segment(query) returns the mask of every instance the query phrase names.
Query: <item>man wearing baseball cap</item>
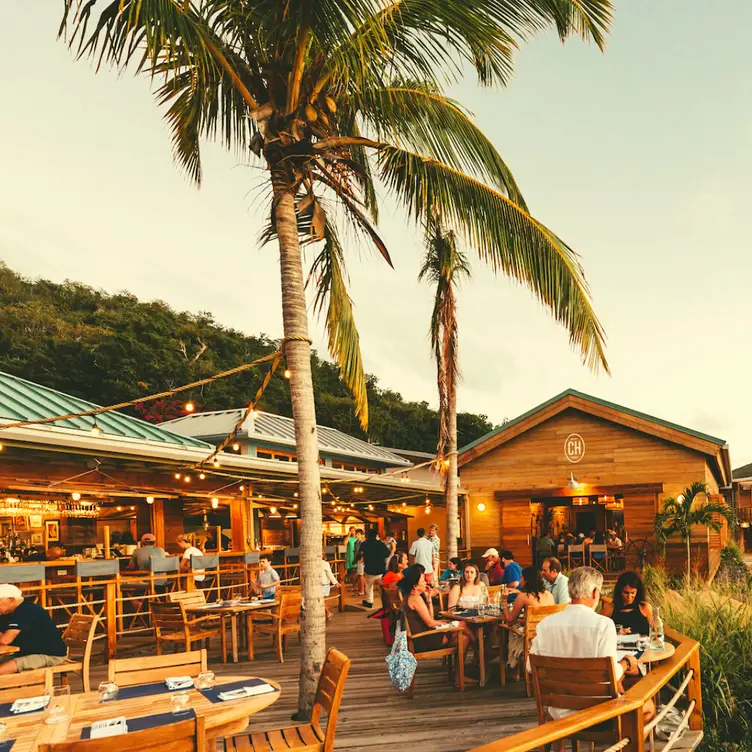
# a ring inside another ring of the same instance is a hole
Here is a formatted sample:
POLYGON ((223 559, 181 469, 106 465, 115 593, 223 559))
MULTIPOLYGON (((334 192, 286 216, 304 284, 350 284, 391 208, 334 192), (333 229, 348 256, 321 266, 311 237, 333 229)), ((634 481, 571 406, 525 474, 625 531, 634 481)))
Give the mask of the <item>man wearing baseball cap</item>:
POLYGON ((42 606, 25 600, 20 589, 13 584, 0 584, 0 645, 12 645, 19 648, 18 652, 10 655, 0 663, 0 675, 46 668, 59 665, 66 661, 67 649, 58 629, 49 614, 42 606))
MULTIPOLYGON (((150 533, 146 533, 141 536, 140 547, 135 550, 128 565, 128 570, 147 570, 149 567, 149 560, 152 558, 165 558, 167 554, 163 548, 156 546, 156 537, 150 533)), ((155 587, 163 587, 168 582, 165 580, 154 580, 155 587)))
POLYGON ((489 586, 501 585, 503 577, 503 570, 498 550, 494 548, 490 548, 483 554, 482 558, 485 562, 484 571, 488 578, 489 586))

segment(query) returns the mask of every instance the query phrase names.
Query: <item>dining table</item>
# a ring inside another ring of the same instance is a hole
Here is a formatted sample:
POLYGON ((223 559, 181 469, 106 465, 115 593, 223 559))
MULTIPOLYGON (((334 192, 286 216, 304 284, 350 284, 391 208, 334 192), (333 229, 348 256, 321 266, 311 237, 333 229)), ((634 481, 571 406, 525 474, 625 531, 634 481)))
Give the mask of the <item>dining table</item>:
POLYGON ((188 693, 189 705, 185 713, 172 713, 172 698, 176 692, 168 690, 164 682, 128 686, 120 688, 116 699, 101 701, 98 691, 71 695, 69 701, 68 718, 61 722, 49 725, 44 722, 46 715, 44 710, 16 715, 4 715, 0 710, 0 719, 5 725, 4 733, 0 737, 0 751, 5 752, 3 745, 13 740, 12 752, 36 752, 40 744, 71 742, 85 737, 93 722, 123 717, 143 728, 179 721, 193 714, 204 717, 208 746, 218 738, 238 733, 245 729, 251 716, 268 707, 279 699, 281 692, 279 684, 273 680, 239 675, 224 675, 215 679, 214 689, 200 690, 193 688, 180 691, 188 693), (218 692, 243 686, 267 684, 273 688, 268 693, 225 701, 218 698, 218 692))
MULTIPOLYGON (((250 599, 248 600, 233 600, 186 607, 186 612, 195 615, 207 616, 215 614, 224 616, 229 618, 231 627, 231 645, 232 659, 234 663, 239 663, 239 646, 238 623, 239 617, 243 615, 247 616, 256 611, 265 611, 270 612, 279 607, 279 601, 275 599, 250 599)), ((247 645, 248 661, 254 660, 252 633, 248 630, 247 645)))

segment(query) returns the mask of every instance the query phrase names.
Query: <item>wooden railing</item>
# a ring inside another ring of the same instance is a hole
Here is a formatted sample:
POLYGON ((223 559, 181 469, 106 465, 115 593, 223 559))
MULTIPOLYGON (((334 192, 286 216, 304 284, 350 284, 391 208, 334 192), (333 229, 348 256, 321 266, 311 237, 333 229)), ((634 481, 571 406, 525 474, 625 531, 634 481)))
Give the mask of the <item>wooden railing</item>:
POLYGON ((699 643, 667 627, 666 636, 676 647, 674 655, 658 665, 623 695, 618 698, 494 742, 476 748, 470 752, 530 752, 567 738, 591 727, 617 718, 621 718, 622 738, 605 752, 643 752, 646 748, 646 736, 686 694, 687 707, 682 711, 682 722, 661 748, 661 752, 669 752, 685 729, 698 732, 703 729, 699 643), (643 709, 646 703, 656 697, 666 686, 673 691, 672 696, 650 723, 645 725, 643 709), (683 671, 682 681, 675 688, 669 682, 683 671))

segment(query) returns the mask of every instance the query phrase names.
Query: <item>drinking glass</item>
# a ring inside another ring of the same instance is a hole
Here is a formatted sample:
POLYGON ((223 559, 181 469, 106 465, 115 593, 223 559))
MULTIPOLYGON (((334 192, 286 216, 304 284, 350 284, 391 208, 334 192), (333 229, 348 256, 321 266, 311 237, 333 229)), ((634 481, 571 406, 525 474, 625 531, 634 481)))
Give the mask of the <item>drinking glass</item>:
POLYGON ((98 691, 99 701, 103 702, 116 699, 118 694, 119 688, 115 682, 109 681, 104 681, 99 684, 98 691))
POLYGON ((188 712, 190 708, 190 697, 188 693, 184 692, 179 692, 172 695, 171 700, 171 712, 176 715, 188 712))
POLYGON ((198 675, 196 684, 196 688, 200 690, 203 689, 210 689, 214 687, 215 683, 215 676, 214 672, 209 671, 203 672, 198 675))
POLYGON ((624 627, 620 624, 616 623, 615 626, 616 631, 617 635, 622 635, 624 627))
POLYGON ((54 724, 63 722, 69 719, 70 700, 70 686, 61 686, 59 687, 53 687, 50 694, 50 700, 47 706, 47 716, 45 720, 45 724, 54 724))
POLYGON ((643 651, 647 650, 650 644, 649 636, 643 635, 639 635, 637 643, 637 648, 643 651))

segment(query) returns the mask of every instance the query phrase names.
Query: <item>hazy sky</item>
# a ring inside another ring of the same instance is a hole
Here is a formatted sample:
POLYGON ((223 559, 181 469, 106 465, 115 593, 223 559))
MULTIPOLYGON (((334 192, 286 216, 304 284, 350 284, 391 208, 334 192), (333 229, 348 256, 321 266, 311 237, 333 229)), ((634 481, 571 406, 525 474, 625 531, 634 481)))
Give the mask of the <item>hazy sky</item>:
MULTIPOLYGON (((474 263, 475 277, 459 293, 463 377, 459 409, 485 413, 495 422, 513 417, 570 386, 728 440, 734 466, 752 461, 752 405, 748 387, 752 350, 745 344, 751 312, 752 259, 747 248, 752 232, 752 101, 748 42, 752 5, 748 0, 709 3, 684 0, 617 0, 616 20, 605 56, 574 39, 563 47, 551 36, 538 38, 519 52, 515 79, 507 90, 479 90, 472 80, 455 90, 510 164, 533 212, 582 254, 596 309, 606 327, 612 377, 590 374, 568 346, 568 337, 525 292, 474 263)), ((88 63, 75 63, 56 35, 61 6, 60 0, 0 3, 0 144, 0 259, 27 276, 76 280, 113 292, 126 289, 144 299, 161 298, 177 309, 213 312, 218 322, 253 334, 282 335, 277 261, 272 245, 261 249, 256 241, 263 220, 255 207, 259 172, 209 144, 204 150, 205 183, 196 191, 172 163, 168 134, 144 79, 93 71, 88 63)), ((385 211, 381 229, 396 262, 394 272, 373 255, 351 256, 352 289, 367 369, 405 397, 435 403, 434 372, 426 337, 431 293, 416 281, 422 239, 399 213, 385 211)), ((322 324, 313 322, 315 345, 325 352, 322 324)))

